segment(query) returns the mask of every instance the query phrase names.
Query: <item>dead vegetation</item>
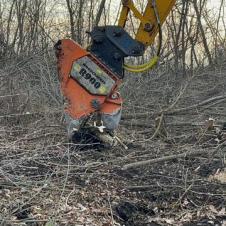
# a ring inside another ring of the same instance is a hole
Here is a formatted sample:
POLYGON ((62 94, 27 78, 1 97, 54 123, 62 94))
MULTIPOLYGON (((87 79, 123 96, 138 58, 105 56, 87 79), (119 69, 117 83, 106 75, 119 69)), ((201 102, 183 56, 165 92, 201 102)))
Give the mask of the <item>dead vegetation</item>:
MULTIPOLYGON (((27 225, 42 225, 51 226, 55 225, 98 226, 122 225, 131 226, 155 226, 176 225, 191 226, 226 225, 225 201, 226 191, 225 154, 226 91, 225 32, 225 0, 219 0, 219 4, 214 5, 214 11, 208 0, 178 0, 176 5, 163 28, 164 37, 161 61, 158 68, 151 72, 140 75, 127 74, 121 90, 124 100, 123 117, 117 134, 129 148, 127 150, 121 146, 108 150, 94 150, 90 148, 83 150, 76 145, 68 143, 64 122, 63 99, 59 91, 55 57, 52 51, 52 46, 58 39, 71 37, 84 46, 89 43, 89 38, 84 31, 92 29, 95 24, 95 17, 101 1, 81 0, 52 1, 40 0, 12 1, 0 0, 0 226, 27 225)), ((112 24, 112 15, 119 9, 110 5, 111 0, 108 3, 100 20, 101 24, 112 24)), ((127 29, 133 32, 132 19, 127 29)), ((145 7, 140 0, 140 8, 145 7)), ((155 46, 149 51, 153 53, 155 46)))
POLYGON ((127 77, 122 92, 125 99, 123 119, 118 132, 120 138, 129 146, 128 151, 119 146, 111 150, 81 150, 75 145, 68 144, 63 118, 63 113, 60 94, 57 90, 54 62, 50 63, 52 58, 46 55, 37 55, 4 67, 1 72, 1 78, 11 75, 7 82, 12 85, 2 85, 1 93, 0 140, 0 211, 1 225, 150 225, 154 226, 163 225, 224 225, 226 220, 225 209, 225 139, 222 127, 225 120, 225 81, 226 63, 220 65, 195 72, 195 76, 187 79, 175 77, 170 73, 159 77, 158 72, 154 72, 148 77, 143 75, 127 77), (127 88, 134 83, 138 84, 133 90, 127 88))

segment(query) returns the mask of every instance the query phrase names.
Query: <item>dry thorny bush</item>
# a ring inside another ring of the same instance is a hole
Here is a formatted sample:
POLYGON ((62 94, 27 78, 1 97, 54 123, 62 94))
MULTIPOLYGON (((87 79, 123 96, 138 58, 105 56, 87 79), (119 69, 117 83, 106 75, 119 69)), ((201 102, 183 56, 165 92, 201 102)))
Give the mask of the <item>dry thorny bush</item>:
POLYGON ((81 150, 76 145, 72 146, 68 143, 64 123, 62 98, 59 91, 55 62, 52 52, 23 58, 5 63, 0 72, 1 85, 0 144, 0 216, 1 225, 134 225, 198 225, 225 225, 226 218, 225 211, 225 153, 224 138, 217 131, 225 120, 225 102, 226 66, 225 61, 219 65, 197 70, 193 76, 174 75, 165 65, 149 74, 137 75, 126 75, 125 81, 121 91, 125 101, 121 125, 118 131, 119 137, 129 146, 128 151, 119 146, 110 150, 81 150), (210 117, 215 120, 214 126, 207 126, 210 117))

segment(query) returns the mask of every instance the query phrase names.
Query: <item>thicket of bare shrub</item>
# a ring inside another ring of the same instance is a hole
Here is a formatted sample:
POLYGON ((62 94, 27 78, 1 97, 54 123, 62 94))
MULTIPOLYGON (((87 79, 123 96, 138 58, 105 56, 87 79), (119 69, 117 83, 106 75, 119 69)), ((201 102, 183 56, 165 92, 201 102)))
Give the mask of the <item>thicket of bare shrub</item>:
MULTIPOLYGON (((208 0, 179 1, 163 27, 164 41, 161 60, 158 66, 151 72, 137 75, 127 74, 121 91, 125 101, 123 118, 118 134, 129 145, 129 151, 120 147, 102 152, 91 151, 83 152, 75 147, 72 151, 69 147, 63 123, 63 100, 59 89, 53 45, 57 40, 66 37, 71 37, 84 46, 88 44, 89 38, 85 30, 91 30, 95 23, 95 16, 101 1, 70 0, 62 1, 31 0, 13 1, 0 0, 0 198, 0 221, 1 225, 36 224, 43 225, 52 218, 52 224, 66 225, 70 223, 76 225, 115 225, 119 223, 127 225, 141 225, 148 222, 154 225, 183 225, 190 221, 202 220, 204 226, 211 220, 215 225, 225 220, 225 192, 224 188, 225 148, 225 137, 220 137, 215 128, 220 128, 225 120, 226 49, 225 0, 219 0, 219 5, 211 5, 208 0), (210 116, 216 120, 213 129, 205 126, 210 116), (132 165, 139 162, 140 166, 132 165)), ((107 1, 107 5, 100 23, 112 23, 111 15, 117 11, 113 1, 107 1)), ((138 60, 145 60, 154 50, 154 46, 145 57, 138 60)), ((131 29, 132 21, 127 28, 131 29)))

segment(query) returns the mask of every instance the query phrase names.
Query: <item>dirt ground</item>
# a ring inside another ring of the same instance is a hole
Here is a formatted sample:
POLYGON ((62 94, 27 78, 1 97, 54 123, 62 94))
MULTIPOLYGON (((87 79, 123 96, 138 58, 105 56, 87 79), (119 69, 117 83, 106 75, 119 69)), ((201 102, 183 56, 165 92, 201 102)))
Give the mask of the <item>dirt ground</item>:
MULTIPOLYGON (((82 150, 76 145, 68 144, 63 118, 63 111, 55 107, 32 107, 35 103, 25 97, 10 96, 2 95, 1 109, 7 109, 1 110, 0 123, 0 225, 43 225, 50 226, 54 225, 99 226, 121 225, 130 226, 155 226, 176 225, 191 226, 226 225, 226 198, 225 139, 222 129, 223 124, 226 120, 226 95, 225 91, 226 79, 226 63, 196 72, 194 77, 180 75, 170 75, 165 73, 153 72, 152 77, 145 75, 127 77, 122 91, 125 101, 122 121, 118 133, 119 137, 128 145, 128 150, 120 146, 107 150, 82 150), (154 163, 131 167, 127 164, 154 159, 158 159, 154 163), (208 126, 209 118, 214 118, 214 127, 208 126), (167 160, 158 158, 177 155, 167 160)), ((40 91, 29 91, 32 98, 40 91)))

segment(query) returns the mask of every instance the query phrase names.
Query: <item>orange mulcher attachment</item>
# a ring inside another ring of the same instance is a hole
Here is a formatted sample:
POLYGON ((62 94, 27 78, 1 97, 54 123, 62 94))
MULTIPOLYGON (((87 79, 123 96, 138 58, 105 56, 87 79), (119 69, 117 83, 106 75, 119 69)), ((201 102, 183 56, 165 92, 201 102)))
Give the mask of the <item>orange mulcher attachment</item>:
POLYGON ((65 109, 66 117, 65 117, 68 128, 68 135, 72 142, 81 143, 87 143, 91 144, 100 141, 100 144, 110 143, 113 146, 116 140, 113 132, 118 126, 121 116, 122 99, 117 91, 124 75, 124 71, 123 66, 125 57, 130 56, 142 56, 144 51, 144 46, 135 40, 122 28, 118 26, 105 26, 103 27, 95 27, 91 33, 92 43, 89 48, 89 52, 85 50, 72 40, 65 39, 58 41, 55 46, 58 63, 58 69, 62 92, 67 102, 65 109), (91 120, 92 118, 92 124, 90 124, 91 120))
POLYGON ((101 114, 111 114, 120 110, 122 102, 121 97, 115 98, 115 94, 121 81, 121 79, 114 75, 111 70, 93 55, 82 48, 78 44, 71 40, 67 39, 64 39, 57 42, 55 46, 58 63, 58 69, 62 92, 67 102, 65 110, 68 115, 74 120, 84 119, 91 114, 97 111, 101 114))

